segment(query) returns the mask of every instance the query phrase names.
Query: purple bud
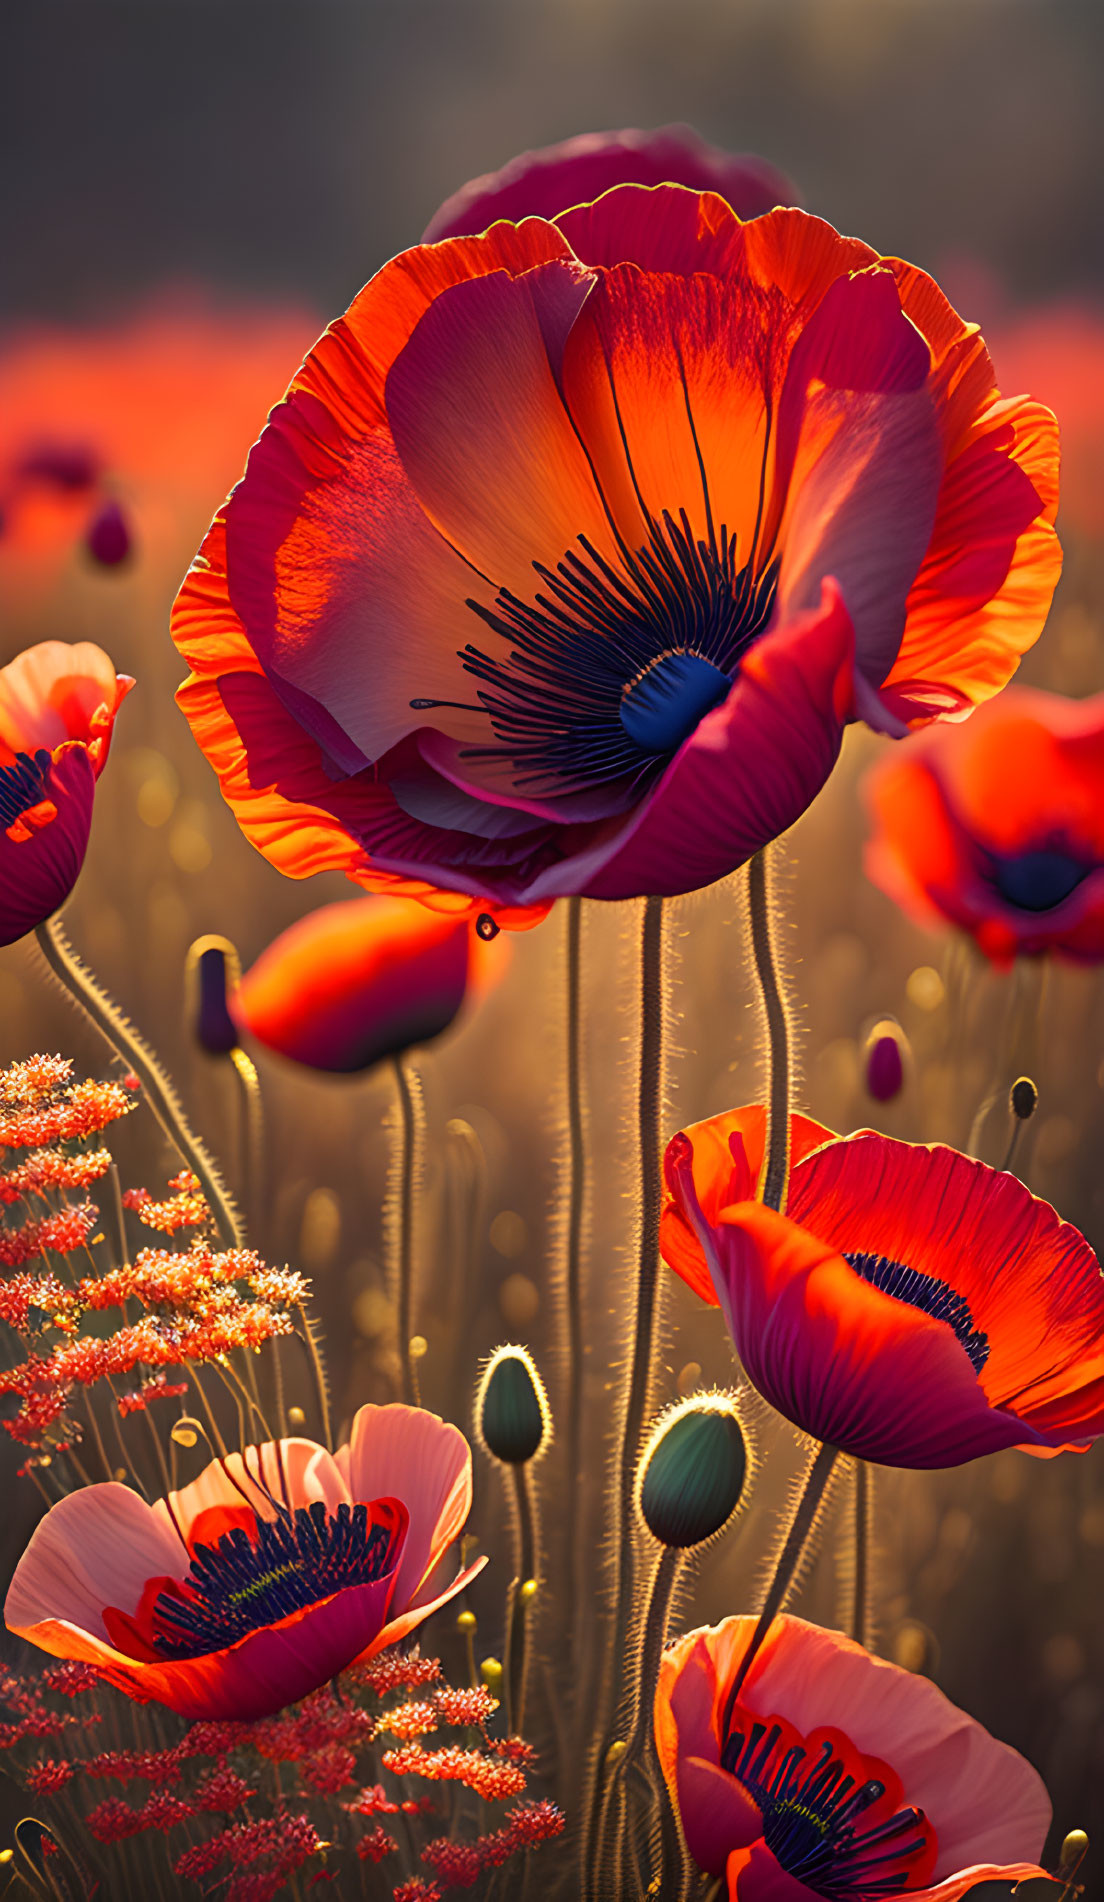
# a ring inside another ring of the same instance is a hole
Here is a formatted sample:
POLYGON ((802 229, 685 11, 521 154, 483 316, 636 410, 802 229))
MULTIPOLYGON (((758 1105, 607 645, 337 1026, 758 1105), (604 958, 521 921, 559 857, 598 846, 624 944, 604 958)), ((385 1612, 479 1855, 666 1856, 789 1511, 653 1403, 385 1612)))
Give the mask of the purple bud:
POLYGON ((96 563, 105 567, 117 567, 127 559, 131 550, 131 537, 124 514, 118 503, 111 500, 104 503, 91 522, 86 535, 86 544, 89 554, 96 563))
POLYGON ((876 1102, 883 1103, 893 1100, 901 1091, 904 1081, 907 1045, 900 1027, 890 1018, 878 1023, 870 1033, 865 1046, 865 1080, 868 1093, 876 1102))

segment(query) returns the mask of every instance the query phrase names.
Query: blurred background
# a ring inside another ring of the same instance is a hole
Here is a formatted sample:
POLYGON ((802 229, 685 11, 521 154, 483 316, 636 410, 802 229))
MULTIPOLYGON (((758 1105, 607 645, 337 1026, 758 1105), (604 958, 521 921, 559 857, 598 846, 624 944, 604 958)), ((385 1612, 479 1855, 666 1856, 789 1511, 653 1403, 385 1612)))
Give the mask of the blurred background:
MULTIPOLYGON (((201 932, 227 933, 248 965, 281 927, 348 889, 338 878, 285 882, 243 842, 171 698, 182 671, 165 630, 174 589, 265 417, 319 329, 464 180, 522 151, 584 130, 685 120, 718 146, 757 152, 792 176, 809 210, 935 273, 964 314, 982 320, 1005 390, 1026 389, 1057 407, 1065 438, 1064 576, 1047 631, 1019 678, 1077 696, 1104 689, 1104 221, 1103 10, 1091 0, 556 0, 7 0, 0 79, 0 512, 0 662, 42 638, 95 639, 140 683, 122 710, 83 874, 66 916, 73 941, 174 1070, 194 1117, 234 1175, 242 1142, 232 1074, 194 1048, 184 1007, 186 950, 201 932), (95 482, 16 494, 9 473, 43 439, 88 453, 95 482), (130 552, 110 567, 89 555, 89 533, 106 507, 124 518, 130 552)), ((1016 1157, 1027 1182, 1104 1247, 1104 994, 1097 974, 1061 969, 995 977, 953 940, 914 928, 862 877, 861 774, 885 743, 856 729, 829 788, 784 844, 785 939, 802 1032, 802 1106, 828 1124, 966 1144, 981 1104, 980 1154, 999 1162, 1008 1137, 1001 1092, 1024 1069, 1038 1082, 1041 1106, 1016 1157), (904 1094, 881 1113, 863 1091, 862 1038, 884 1013, 900 1020, 914 1053, 904 1094)), ((1036 1762, 1056 1802, 1056 1840, 1076 1825, 1104 1835, 1104 1449, 1051 1462, 1010 1454, 944 1476, 878 1475, 878 1647, 930 1671, 950 1696, 1036 1762)), ((443 1042, 419 1057, 429 1128, 418 1240, 424 1400, 464 1424, 479 1359, 503 1339, 526 1339, 548 1375, 554 1411, 563 1394, 556 1196, 563 1156, 563 918, 503 946, 501 982, 443 1042)), ((387 1073, 330 1081, 259 1056, 267 1119, 267 1181, 251 1212, 258 1246, 313 1276, 338 1415, 392 1394, 397 1364, 380 1234, 394 1093, 387 1073)), ((635 907, 588 906, 584 925, 590 1170, 587 1397, 595 1447, 607 1422, 632 1224, 635 907)), ((755 1096, 757 1023, 745 975, 741 884, 668 906, 671 1017, 667 1129, 755 1096)), ((687 1625, 747 1608, 800 1456, 791 1435, 762 1423, 763 1482, 741 1530, 712 1549, 680 1613, 687 1625)), ((0 1061, 58 1048, 102 1072, 105 1055, 19 946, 0 953, 0 1061)), ((733 1375, 720 1323, 679 1285, 666 1288, 662 1399, 733 1375)), ((801 1607, 828 1624, 840 1618, 841 1491, 801 1607)), ((170 1162, 136 1117, 117 1136, 124 1178, 157 1188, 170 1162)), ((486 1551, 506 1550, 498 1476, 479 1469, 475 1524, 486 1551)), ((474 1595, 491 1650, 509 1561, 500 1556, 474 1595)), ((544 1468, 551 1568, 564 1501, 554 1452, 544 1468)), ((578 1509, 599 1543, 605 1506, 598 1464, 578 1509)), ((14 1559, 34 1514, 28 1499, 10 1529, 14 1559)), ((535 1741, 551 1744, 551 1679, 535 1741)))

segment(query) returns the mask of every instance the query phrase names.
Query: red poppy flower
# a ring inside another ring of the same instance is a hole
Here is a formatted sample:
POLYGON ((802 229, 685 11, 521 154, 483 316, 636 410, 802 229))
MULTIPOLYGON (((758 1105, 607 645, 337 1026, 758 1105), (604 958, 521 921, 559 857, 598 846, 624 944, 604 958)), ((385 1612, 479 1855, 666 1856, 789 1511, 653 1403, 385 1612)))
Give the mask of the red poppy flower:
POLYGON ((1036 690, 1011 688, 964 725, 928 730, 874 766, 864 788, 876 830, 866 849, 866 870, 875 883, 924 924, 959 924, 995 964, 1007 966, 1019 955, 1052 951, 1077 962, 1104 960, 1104 693, 1078 703, 1036 690))
POLYGON ((985 1879, 1013 1881, 1044 1874, 1037 1863, 1049 1826, 1052 1808, 1041 1780, 1027 1761, 950 1703, 933 1683, 874 1656, 843 1636, 786 1615, 775 1619, 733 1702, 730 1694, 758 1620, 741 1616, 689 1633, 664 1652, 655 1705, 655 1736, 660 1762, 694 1862, 714 1875, 727 1876, 729 1902, 857 1902, 906 1894, 912 1902, 954 1902, 985 1879))
POLYGON ((1031 387, 1057 414, 1062 438, 1062 520, 1088 536, 1104 536, 1104 315, 1098 307, 1070 300, 1001 316, 994 341, 998 361, 1014 386, 1031 387))
POLYGON ((703 1298, 720 1304, 747 1377, 773 1406, 802 1430, 857 1457, 891 1466, 933 1468, 959 1464, 1009 1445, 1040 1454, 1084 1448, 1104 1432, 1104 1284, 1096 1255, 1082 1236, 1018 1181, 941 1145, 911 1145, 866 1130, 840 1140, 803 1118, 795 1118, 786 1216, 752 1199, 763 1151, 764 1112, 750 1107, 678 1133, 667 1148, 662 1256, 703 1298))
POLYGON ((550 223, 536 218, 405 252, 380 272, 314 348, 251 454, 246 476, 216 520, 176 602, 173 632, 193 671, 179 698, 246 834, 279 868, 296 876, 339 867, 361 884, 531 919, 565 892, 612 899, 692 890, 727 873, 795 821, 825 781, 853 713, 893 729, 974 703, 1002 686, 1041 625, 1058 570, 1054 419, 1029 401, 1000 401, 985 347, 924 275, 789 209, 743 224, 717 195, 624 185, 550 223))
POLYGON ((501 947, 484 945, 468 920, 438 914, 407 899, 368 897, 325 906, 285 930, 246 972, 230 1000, 230 1011, 238 1027, 281 1055, 324 1071, 355 1072, 444 1033, 456 1019, 468 994, 470 982, 501 947))
POLYGON ((691 127, 675 123, 650 131, 631 130, 584 134, 518 156, 500 170, 475 178, 450 197, 431 219, 421 242, 428 243, 455 236, 476 235, 499 221, 517 222, 527 217, 554 219, 569 207, 589 203, 613 187, 629 183, 652 187, 674 183, 701 192, 713 192, 724 198, 740 218, 751 219, 779 205, 794 206, 800 201, 793 183, 767 162, 750 154, 735 155, 706 143, 691 127))
POLYGON ((15 1571, 4 1609, 8 1627, 52 1655, 91 1662, 116 1686, 139 1701, 156 1700, 188 1717, 256 1718, 297 1701, 355 1661, 395 1643, 468 1584, 487 1561, 462 1570, 442 1592, 431 1581, 436 1565, 467 1519, 471 1501, 471 1452, 460 1430, 417 1408, 368 1405, 357 1411, 349 1442, 333 1455, 307 1439, 287 1439, 215 1461, 190 1485, 151 1506, 121 1483, 95 1484, 62 1499, 42 1519, 15 1571))
POLYGON ((94 644, 47 641, 24 651, 0 671, 0 943, 11 944, 42 923, 66 901, 79 875, 88 843, 96 781, 106 761, 118 706, 135 682, 116 672, 108 656, 94 644))

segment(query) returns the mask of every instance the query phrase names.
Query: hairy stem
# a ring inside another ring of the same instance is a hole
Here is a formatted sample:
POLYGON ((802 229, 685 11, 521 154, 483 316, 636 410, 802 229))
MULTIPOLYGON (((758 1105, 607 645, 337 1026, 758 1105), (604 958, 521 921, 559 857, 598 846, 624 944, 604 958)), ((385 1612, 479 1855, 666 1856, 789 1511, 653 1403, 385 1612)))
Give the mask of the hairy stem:
POLYGON ((736 1674, 726 1702, 721 1734, 727 1735, 740 1690, 775 1617, 782 1611, 808 1539, 814 1525, 839 1453, 836 1447, 825 1444, 819 1447, 811 1463, 776 1565, 756 1627, 736 1674))
POLYGON ((531 1594, 524 1588, 538 1577, 536 1515, 531 1476, 527 1464, 520 1462, 510 1468, 514 1495, 516 1542, 516 1575, 510 1587, 512 1602, 508 1618, 503 1663, 509 1726, 512 1732, 520 1734, 524 1724, 531 1645, 531 1594))
MULTIPOLYGON (((566 1467, 568 1488, 575 1487, 579 1470, 584 1342, 582 1286, 582 1242, 586 1187, 586 1156, 582 1092, 582 1032, 581 973, 582 900, 574 896, 567 901, 566 1078, 568 1129, 566 1234, 564 1263, 565 1283, 566 1354, 569 1386, 566 1431, 566 1467)), ((571 1516, 573 1537, 578 1533, 578 1515, 571 1516)))
POLYGON ((34 935, 49 966, 76 1006, 84 1012, 121 1060, 135 1073, 142 1086, 145 1098, 161 1126, 199 1182, 210 1207, 220 1237, 226 1248, 240 1248, 244 1242, 240 1220, 211 1157, 188 1123, 175 1090, 159 1060, 73 951, 57 915, 37 927, 34 935))
POLYGON ((784 1212, 790 1163, 791 1060, 788 1012, 776 959, 771 916, 768 848, 761 849, 750 861, 748 871, 748 895, 751 944, 767 1034, 768 1056, 767 1125, 763 1166, 758 1187, 759 1199, 767 1206, 784 1212))
POLYGON ((414 1195, 419 1172, 423 1120, 421 1088, 417 1076, 408 1069, 402 1055, 397 1055, 392 1064, 397 1100, 396 1144, 393 1171, 391 1222, 393 1258, 392 1291, 396 1314, 403 1400, 408 1405, 417 1403, 416 1375, 410 1349, 413 1327, 414 1289, 414 1195))
MULTIPOLYGON (((652 1758, 652 1706, 675 1591, 685 1554, 680 1548, 663 1547, 652 1574, 637 1653, 635 1676, 636 1699, 631 1726, 623 1749, 607 1779, 599 1835, 599 1893, 620 1896, 629 1892, 625 1886, 626 1830, 632 1826, 627 1814, 626 1779, 638 1762, 652 1758)), ((663 1894, 662 1847, 658 1869, 653 1870, 653 1893, 663 1894)))
POLYGON ((588 1810, 589 1822, 582 1841, 584 1880, 589 1880, 590 1845, 600 1824, 603 1779, 615 1719, 626 1684, 623 1674, 634 1598, 634 1478, 644 1423, 650 1408, 657 1315, 659 1222, 662 1200, 660 1133, 663 1081, 663 941, 664 899, 650 896, 644 903, 640 943, 640 1033, 637 1096, 637 1132, 640 1190, 637 1268, 632 1309, 632 1339, 625 1386, 614 1505, 614 1582, 611 1637, 605 1653, 595 1729, 599 1743, 588 1810))
POLYGON ((856 1460, 854 1476, 854 1542, 853 1561, 854 1573, 852 1598, 851 1635, 857 1643, 869 1648, 870 1632, 870 1580, 873 1492, 873 1473, 867 1461, 856 1460))

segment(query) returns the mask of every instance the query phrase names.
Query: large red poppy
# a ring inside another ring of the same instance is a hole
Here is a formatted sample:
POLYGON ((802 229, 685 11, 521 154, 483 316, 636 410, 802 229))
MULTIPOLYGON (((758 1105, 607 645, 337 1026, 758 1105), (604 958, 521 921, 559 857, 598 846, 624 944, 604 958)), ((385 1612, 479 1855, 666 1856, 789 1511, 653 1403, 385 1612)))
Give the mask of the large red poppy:
POLYGON ((96 1484, 64 1497, 42 1519, 15 1571, 3 1611, 8 1627, 52 1655, 88 1661, 127 1695, 164 1704, 188 1717, 256 1718, 300 1699, 355 1661, 395 1643, 469 1583, 487 1561, 476 1561, 440 1591, 431 1575, 466 1521, 471 1502, 471 1451, 459 1430, 420 1408, 368 1405, 357 1411, 348 1443, 333 1455, 307 1439, 287 1439, 215 1461, 190 1485, 151 1506, 125 1484, 96 1484))
POLYGON ((734 1700, 731 1691, 758 1620, 739 1616, 683 1636, 663 1654, 655 1706, 655 1735, 659 1759, 692 1856, 702 1869, 727 1878, 729 1902, 859 1902, 905 1895, 913 1902, 953 1902, 987 1879, 1010 1882, 1044 1874, 1038 1864, 1052 1813, 1046 1790, 1031 1765, 958 1709, 931 1682, 872 1655, 839 1634, 781 1615, 772 1625, 734 1700))
POLYGON ((363 884, 530 920, 565 892, 615 898, 693 890, 730 871, 797 819, 832 770, 845 721, 856 713, 892 731, 984 699, 1004 683, 1041 626, 1057 573, 1055 423, 1037 404, 1000 400, 986 349, 927 277, 792 209, 744 223, 712 193, 625 185, 550 222, 535 218, 408 251, 383 268, 311 352, 250 457, 246 475, 215 522, 175 604, 173 635, 193 669, 179 699, 248 837, 291 875, 338 867, 363 884))
POLYGON ((130 677, 117 674, 108 656, 94 644, 47 641, 24 651, 0 670, 0 945, 13 943, 41 924, 67 900, 82 867, 90 831, 96 781, 106 761, 118 706, 134 683, 130 677))
POLYGON ((807 1433, 864 1460, 903 1467, 952 1466, 1010 1445, 1040 1454, 1084 1448, 1104 1432, 1104 1283, 1096 1255, 1081 1234, 1015 1179, 942 1145, 915 1146, 865 1130, 842 1140, 796 1117, 786 1216, 752 1199, 763 1150, 764 1112, 751 1107, 676 1134, 668 1147, 661 1247, 664 1259, 706 1299, 720 1304, 748 1379, 778 1411, 807 1433))
POLYGON ((1052 951, 1077 962, 1104 960, 1104 693, 1079 703, 1036 690, 1011 688, 960 728, 946 725, 916 736, 871 769, 864 788, 875 827, 865 855, 870 878, 922 923, 952 923, 968 931, 991 961, 1005 967, 1018 955, 1052 951))

